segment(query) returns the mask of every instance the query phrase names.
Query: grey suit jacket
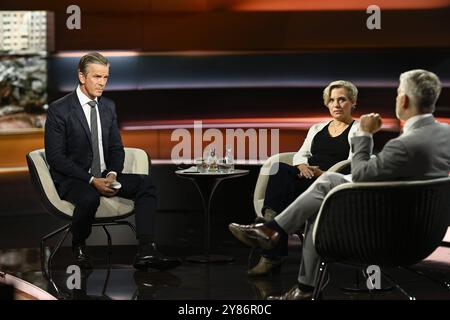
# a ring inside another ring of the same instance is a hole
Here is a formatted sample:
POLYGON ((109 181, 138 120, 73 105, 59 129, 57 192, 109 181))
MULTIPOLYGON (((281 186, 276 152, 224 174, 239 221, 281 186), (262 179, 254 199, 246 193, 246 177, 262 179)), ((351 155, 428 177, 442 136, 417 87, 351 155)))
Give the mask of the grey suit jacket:
POLYGON ((353 137, 351 141, 351 146, 354 153, 352 160, 352 178, 354 182, 363 181, 415 180, 422 180, 448 176, 450 169, 450 125, 439 123, 435 121, 434 117, 429 117, 416 121, 407 133, 400 136, 387 142, 381 152, 374 157, 370 157, 373 146, 373 141, 371 137, 365 136, 353 137))

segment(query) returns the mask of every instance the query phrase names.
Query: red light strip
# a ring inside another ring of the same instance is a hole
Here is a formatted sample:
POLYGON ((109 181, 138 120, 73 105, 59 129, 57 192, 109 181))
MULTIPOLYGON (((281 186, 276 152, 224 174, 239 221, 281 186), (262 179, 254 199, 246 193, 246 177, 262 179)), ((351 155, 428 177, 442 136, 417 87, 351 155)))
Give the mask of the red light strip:
POLYGON ((375 1, 371 0, 348 0, 344 1, 330 0, 306 0, 302 1, 294 0, 279 0, 275 1, 271 0, 242 0, 233 2, 228 6, 224 4, 227 9, 239 11, 334 11, 357 10, 365 10, 371 5, 377 5, 383 10, 407 10, 430 9, 449 7, 450 5, 448 0, 379 0, 375 1))
MULTIPOLYGON (((332 119, 328 117, 309 117, 307 118, 246 118, 214 119, 201 119, 179 120, 164 120, 156 121, 134 122, 125 123, 122 127, 123 130, 152 130, 188 128, 194 128, 194 121, 202 121, 202 128, 272 128, 295 129, 308 129, 315 123, 330 121, 332 119)), ((385 131, 400 131, 400 125, 398 120, 393 118, 384 118, 382 129, 385 131)))

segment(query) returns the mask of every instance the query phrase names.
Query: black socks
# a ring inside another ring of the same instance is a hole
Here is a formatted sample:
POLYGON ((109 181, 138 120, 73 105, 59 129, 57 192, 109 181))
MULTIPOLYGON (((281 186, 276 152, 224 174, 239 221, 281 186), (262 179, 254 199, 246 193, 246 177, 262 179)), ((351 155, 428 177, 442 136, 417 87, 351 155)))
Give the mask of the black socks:
POLYGON ((141 236, 138 238, 139 242, 139 253, 142 255, 149 255, 157 250, 153 242, 153 237, 147 236, 141 236))
POLYGON ((276 231, 280 234, 280 237, 285 237, 286 239, 288 235, 287 234, 285 230, 279 226, 277 222, 274 220, 272 220, 265 223, 265 226, 276 231))

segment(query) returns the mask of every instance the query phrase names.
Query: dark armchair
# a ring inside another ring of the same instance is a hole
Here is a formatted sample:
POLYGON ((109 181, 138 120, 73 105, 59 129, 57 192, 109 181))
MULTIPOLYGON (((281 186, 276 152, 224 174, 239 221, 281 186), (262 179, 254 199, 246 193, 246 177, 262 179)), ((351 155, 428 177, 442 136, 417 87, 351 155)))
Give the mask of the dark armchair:
MULTIPOLYGON (((316 282, 316 288, 321 288, 326 278, 328 263, 336 262, 359 266, 377 265, 381 268, 386 267, 405 267, 418 263, 429 255, 440 245, 450 223, 450 177, 421 181, 398 182, 346 183, 335 188, 326 196, 316 220, 313 231, 313 243, 322 260, 316 282)), ((320 290, 316 289, 314 299, 319 298, 320 290)), ((401 290, 411 299, 415 298, 401 290)))

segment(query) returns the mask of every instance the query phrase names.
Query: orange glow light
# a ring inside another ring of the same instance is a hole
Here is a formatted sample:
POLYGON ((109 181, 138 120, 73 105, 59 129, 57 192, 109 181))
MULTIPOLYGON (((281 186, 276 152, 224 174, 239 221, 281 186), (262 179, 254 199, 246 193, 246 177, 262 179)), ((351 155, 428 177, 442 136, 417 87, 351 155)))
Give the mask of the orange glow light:
POLYGON ((279 0, 275 1, 271 0, 240 0, 238 1, 234 1, 228 8, 232 10, 241 11, 324 11, 365 10, 371 5, 376 5, 385 10, 406 10, 431 9, 449 7, 450 5, 449 0, 379 0, 374 2, 373 0, 348 0, 344 1, 330 0, 305 0, 301 1, 297 0, 279 0))

